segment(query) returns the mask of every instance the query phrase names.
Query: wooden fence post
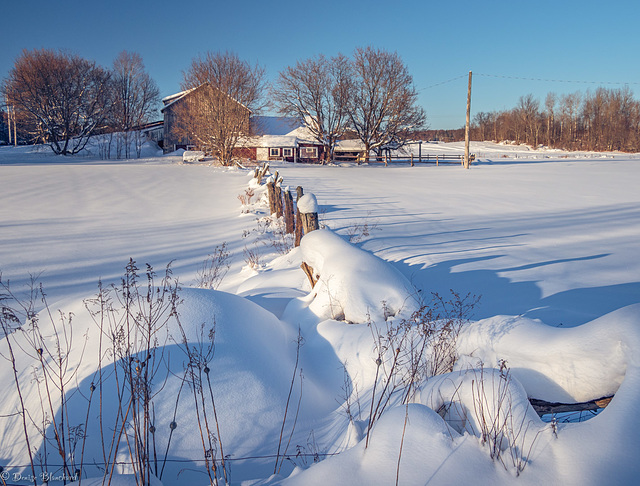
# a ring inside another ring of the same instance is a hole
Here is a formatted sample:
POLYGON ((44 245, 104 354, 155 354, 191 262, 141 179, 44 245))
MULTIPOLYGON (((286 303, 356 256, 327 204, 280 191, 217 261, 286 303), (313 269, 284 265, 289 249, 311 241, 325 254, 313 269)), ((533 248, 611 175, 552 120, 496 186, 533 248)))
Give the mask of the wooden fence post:
POLYGON ((303 225, 304 234, 307 234, 312 231, 319 229, 319 224, 317 211, 313 213, 301 213, 303 225))
POLYGON ((284 210, 285 232, 288 234, 294 234, 295 230, 295 223, 293 209, 293 199, 290 190, 287 188, 284 192, 284 210))
MULTIPOLYGON (((317 201, 315 195, 309 193, 298 199, 298 208, 302 223, 304 234, 306 234, 319 229, 318 212, 317 201)), ((306 275, 313 289, 317 281, 314 270, 305 261, 300 265, 306 275)))
MULTIPOLYGON (((299 209, 296 209, 296 213, 295 236, 295 247, 298 247, 300 245, 300 241, 303 235, 303 229, 301 215, 299 209)), ((298 203, 304 194, 303 188, 299 185, 296 190, 297 194, 296 200, 298 203)))
POLYGON ((440 165, 439 164, 439 157, 440 156, 436 155, 436 166, 440 165))
POLYGON ((411 153, 411 167, 414 167, 413 153, 411 153))
POLYGON ((278 218, 283 216, 283 211, 282 190, 280 184, 275 183, 274 188, 274 194, 275 200, 274 204, 276 217, 278 218))
POLYGON ((268 197, 269 201, 269 205, 270 215, 272 215, 277 212, 276 211, 276 199, 275 182, 271 181, 266 184, 268 197))
POLYGON ((318 207, 316 197, 312 193, 308 193, 301 198, 298 202, 298 209, 300 213, 303 225, 304 233, 305 234, 319 229, 318 212, 318 207))

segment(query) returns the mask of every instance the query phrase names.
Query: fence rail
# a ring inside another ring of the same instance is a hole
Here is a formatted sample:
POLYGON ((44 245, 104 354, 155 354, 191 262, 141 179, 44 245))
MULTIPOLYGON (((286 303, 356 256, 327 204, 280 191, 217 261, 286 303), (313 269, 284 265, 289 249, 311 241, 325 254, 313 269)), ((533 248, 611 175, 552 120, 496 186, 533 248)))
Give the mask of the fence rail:
MULTIPOLYGON (((393 163, 409 163, 413 166, 419 163, 435 163, 436 166, 442 163, 446 164, 457 163, 462 164, 464 159, 464 155, 448 154, 422 154, 417 156, 410 154, 408 155, 393 155, 371 156, 366 163, 382 163, 386 165, 393 163)), ((365 162, 361 156, 353 155, 336 155, 334 160, 340 162, 365 162)), ((470 154, 470 161, 475 161, 475 154, 470 154)))

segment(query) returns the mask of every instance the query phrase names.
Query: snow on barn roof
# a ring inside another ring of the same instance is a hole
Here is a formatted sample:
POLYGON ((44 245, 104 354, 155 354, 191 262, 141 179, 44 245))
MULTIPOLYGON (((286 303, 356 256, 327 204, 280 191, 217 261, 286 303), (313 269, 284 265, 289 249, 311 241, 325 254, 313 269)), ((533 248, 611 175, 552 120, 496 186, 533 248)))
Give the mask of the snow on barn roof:
POLYGON ((187 90, 171 95, 162 99, 162 101, 164 104, 160 111, 163 112, 167 108, 186 96, 188 94, 198 88, 192 88, 187 90))
POLYGON ((253 111, 242 103, 220 89, 214 86, 209 82, 205 82, 196 87, 171 95, 162 99, 164 105, 160 111, 163 112, 169 107, 185 97, 185 96, 194 91, 202 88, 208 86, 219 91, 224 94, 225 94, 231 99, 250 112, 253 111))
POLYGON ((164 97, 161 101, 166 104, 172 101, 176 98, 182 97, 182 96, 191 91, 191 89, 190 89, 188 90, 187 90, 164 97))

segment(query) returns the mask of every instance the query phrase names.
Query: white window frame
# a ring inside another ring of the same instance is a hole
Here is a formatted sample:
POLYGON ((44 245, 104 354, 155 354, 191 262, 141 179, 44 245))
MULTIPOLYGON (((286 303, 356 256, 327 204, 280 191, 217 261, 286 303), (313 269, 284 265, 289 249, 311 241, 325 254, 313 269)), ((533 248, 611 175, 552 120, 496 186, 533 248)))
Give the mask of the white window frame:
POLYGON ((317 159, 318 157, 318 148, 316 147, 302 147, 300 148, 301 152, 300 157, 303 158, 310 158, 317 159), (311 151, 313 155, 311 157, 309 154, 310 150, 311 151))
POLYGON ((293 157, 293 149, 291 148, 283 148, 282 151, 282 156, 285 157, 293 157))
POLYGON ((269 156, 272 157, 280 157, 280 148, 269 148, 269 156))

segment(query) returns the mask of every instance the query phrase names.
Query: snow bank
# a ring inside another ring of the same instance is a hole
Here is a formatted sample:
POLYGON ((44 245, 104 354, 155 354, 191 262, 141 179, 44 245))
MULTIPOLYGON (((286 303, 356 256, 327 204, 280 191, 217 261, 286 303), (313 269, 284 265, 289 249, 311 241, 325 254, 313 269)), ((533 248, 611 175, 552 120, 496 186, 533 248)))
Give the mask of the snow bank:
POLYGON ((415 303, 415 292, 410 283, 400 272, 383 260, 354 246, 329 230, 321 229, 310 233, 304 236, 300 244, 303 261, 312 267, 319 278, 308 298, 309 309, 322 319, 336 319, 354 323, 363 323, 371 320, 382 320, 405 309, 410 309, 415 303))
POLYGON ((495 484, 496 478, 508 477, 507 473, 496 469, 474 442, 447 428, 444 422, 433 410, 418 404, 411 404, 407 407, 397 407, 384 414, 373 429, 369 447, 365 449, 365 440, 360 441, 356 446, 336 456, 332 456, 304 471, 290 477, 280 484, 288 486, 334 485, 367 486, 376 484, 387 485, 397 484, 406 485, 445 484, 495 484), (459 467, 463 460, 466 467, 459 467))
MULTIPOLYGON (((282 323, 270 313, 246 299, 227 293, 209 290, 183 288, 180 293, 183 302, 177 307, 190 349, 207 348, 209 330, 215 329, 215 352, 210 362, 212 387, 220 420, 220 433, 225 447, 237 457, 263 455, 275 451, 295 353, 294 337, 282 323)), ((173 420, 178 424, 171 438, 167 467, 162 480, 174 484, 185 462, 203 456, 192 390, 183 381, 185 365, 188 361, 182 336, 173 319, 157 336, 162 363, 154 386, 154 422, 157 426, 155 437, 158 450, 166 451, 169 425, 173 420)), ((87 402, 80 394, 87 393, 91 384, 96 383, 100 352, 100 330, 81 302, 64 304, 66 311, 73 313, 74 340, 68 371, 77 370, 72 383, 81 393, 69 393, 69 417, 83 424, 87 411, 87 402), (82 347, 86 335, 86 348, 82 347)), ((42 386, 32 379, 33 357, 20 353, 16 364, 21 380, 22 394, 34 424, 42 424, 42 386)), ((0 435, 3 456, 9 465, 25 464, 26 452, 22 422, 18 420, 3 420, 0 435)), ((91 405, 84 458, 88 476, 97 476, 99 471, 88 466, 103 460, 96 402, 91 405)), ((105 357, 101 414, 106 428, 114 423, 118 403, 114 375, 108 372, 113 365, 105 357)), ((10 366, 1 366, 0 381, 12 390, 0 404, 0 415, 7 417, 19 409, 10 366)), ((54 324, 43 311, 40 321, 41 331, 46 340, 45 346, 54 348, 54 324)), ((32 447, 44 454, 42 439, 32 424, 28 424, 32 447)), ((30 349, 22 333, 16 333, 11 339, 23 349, 30 349)), ((271 465, 258 472, 254 469, 250 475, 268 475, 271 465)), ((54 463, 59 459, 50 447, 48 462, 54 463)), ((0 353, 7 354, 6 339, 1 339, 0 353)), ((18 467, 11 467, 12 474, 18 467)), ((103 342, 103 354, 107 345, 103 342)), ((124 442, 120 449, 126 450, 124 442)))
POLYGON ((520 317, 499 316, 479 321, 468 326, 459 336, 459 352, 482 361, 487 366, 496 367, 499 360, 505 360, 512 373, 524 386, 529 396, 544 400, 569 403, 593 400, 614 394, 622 382, 629 364, 637 361, 640 348, 640 303, 615 311, 583 325, 573 328, 557 328, 546 325, 539 321, 520 317))

